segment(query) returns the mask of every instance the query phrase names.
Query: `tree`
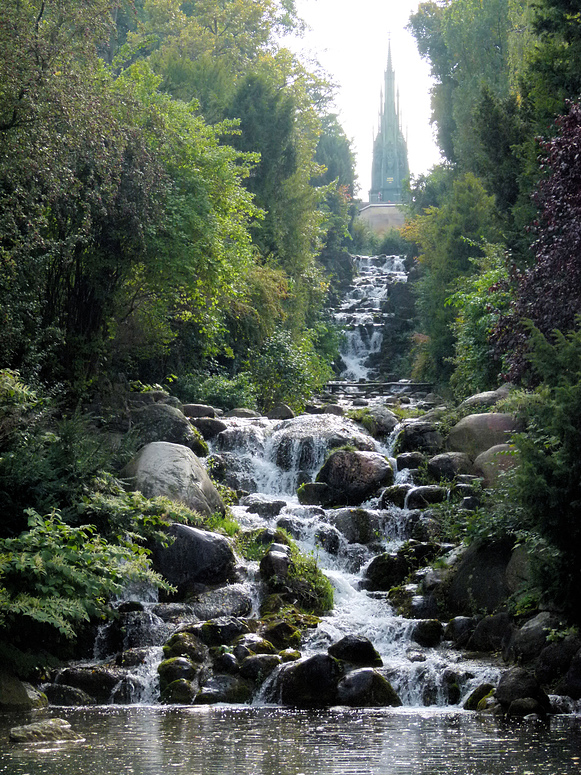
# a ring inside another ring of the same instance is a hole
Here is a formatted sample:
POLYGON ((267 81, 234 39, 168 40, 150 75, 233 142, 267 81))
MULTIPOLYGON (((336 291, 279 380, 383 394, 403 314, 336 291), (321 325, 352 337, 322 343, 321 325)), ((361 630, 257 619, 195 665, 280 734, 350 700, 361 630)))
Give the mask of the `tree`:
POLYGON ((421 373, 416 376, 441 382, 447 381, 452 371, 451 359, 454 347, 454 334, 451 326, 454 316, 452 308, 446 305, 446 301, 453 291, 458 278, 471 274, 475 268, 471 259, 482 254, 479 245, 483 237, 491 242, 497 236, 496 213, 493 198, 487 194, 480 180, 470 172, 457 178, 453 183, 450 190, 438 207, 432 206, 407 223, 402 235, 419 247, 419 265, 420 277, 415 284, 417 303, 419 333, 424 336, 421 373))

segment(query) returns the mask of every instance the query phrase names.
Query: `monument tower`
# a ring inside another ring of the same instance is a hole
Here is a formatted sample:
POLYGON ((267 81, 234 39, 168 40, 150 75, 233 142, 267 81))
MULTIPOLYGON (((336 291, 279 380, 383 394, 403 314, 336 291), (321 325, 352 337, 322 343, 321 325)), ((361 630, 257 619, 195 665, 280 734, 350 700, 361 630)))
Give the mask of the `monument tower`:
POLYGON ((406 141, 402 132, 399 105, 399 91, 396 91, 395 80, 395 74, 392 64, 391 45, 389 42, 387 67, 384 78, 384 88, 381 95, 381 99, 378 130, 373 145, 372 180, 369 195, 370 203, 398 204, 402 202, 402 181, 409 176, 409 167, 406 141))

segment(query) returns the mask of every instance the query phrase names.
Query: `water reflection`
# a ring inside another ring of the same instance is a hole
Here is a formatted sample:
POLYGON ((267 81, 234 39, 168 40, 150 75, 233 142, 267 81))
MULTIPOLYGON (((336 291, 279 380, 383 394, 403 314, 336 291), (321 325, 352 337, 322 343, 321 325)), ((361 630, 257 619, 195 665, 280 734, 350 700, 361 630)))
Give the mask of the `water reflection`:
POLYGON ((355 710, 331 709, 315 713, 278 708, 193 707, 183 708, 138 707, 112 707, 96 709, 52 709, 52 714, 67 718, 76 730, 85 735, 85 742, 51 747, 44 745, 18 746, 6 743, 9 727, 27 720, 8 716, 0 717, 0 773, 14 775, 169 775, 176 772, 191 775, 409 775, 569 775, 580 771, 581 724, 578 717, 555 717, 549 728, 526 725, 505 725, 467 713, 420 710, 355 710))

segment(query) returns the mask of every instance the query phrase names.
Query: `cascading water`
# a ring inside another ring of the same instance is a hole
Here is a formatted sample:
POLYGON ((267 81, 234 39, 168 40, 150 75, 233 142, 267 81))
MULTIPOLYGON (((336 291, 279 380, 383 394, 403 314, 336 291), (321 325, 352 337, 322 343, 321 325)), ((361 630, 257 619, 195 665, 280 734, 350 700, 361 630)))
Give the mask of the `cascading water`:
POLYGON ((389 314, 385 309, 389 286, 395 283, 407 281, 403 257, 393 256, 354 256, 357 273, 353 284, 347 291, 339 309, 335 311, 335 320, 345 331, 345 345, 342 352, 342 358, 345 365, 340 378, 347 381, 357 381, 371 378, 373 366, 370 362, 380 350, 383 336, 383 326, 389 314))

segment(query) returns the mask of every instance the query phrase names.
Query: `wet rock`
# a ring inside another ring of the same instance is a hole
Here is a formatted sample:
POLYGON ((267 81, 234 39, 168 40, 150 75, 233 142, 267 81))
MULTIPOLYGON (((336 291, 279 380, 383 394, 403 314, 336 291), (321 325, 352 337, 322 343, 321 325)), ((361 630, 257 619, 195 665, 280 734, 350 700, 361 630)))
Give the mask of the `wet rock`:
POLYGON ((196 679, 200 671, 200 666, 193 663, 188 659, 184 657, 175 657, 165 660, 160 663, 157 670, 160 678, 160 687, 162 694, 166 687, 175 681, 183 679, 191 683, 196 679))
POLYGON ((368 544, 376 540, 378 534, 381 528, 381 522, 377 513, 364 509, 338 509, 327 512, 327 519, 346 539, 350 543, 368 544))
POLYGON ((277 667, 282 664, 282 660, 280 656, 276 654, 259 654, 249 656, 243 661, 240 667, 240 675, 244 678, 252 681, 260 685, 273 671, 277 667))
POLYGON ((146 445, 152 442, 166 442, 185 446, 198 455, 203 456, 207 455, 208 450, 199 433, 195 431, 187 417, 178 409, 167 404, 159 403, 144 406, 132 412, 132 418, 135 424, 135 431, 141 443, 146 445))
POLYGON ((17 677, 10 673, 0 670, 0 710, 29 710, 48 706, 48 701, 45 695, 28 683, 20 681, 17 677))
POLYGON ((54 718, 23 726, 14 727, 10 730, 9 737, 10 741, 16 743, 31 743, 49 741, 78 741, 84 738, 73 730, 69 722, 63 719, 58 718, 54 718))
POLYGON ((127 675, 127 671, 111 665, 84 665, 82 666, 71 666, 59 671, 57 682, 81 689, 95 699, 97 703, 104 704, 108 702, 116 685, 127 675))
POLYGON ((398 438, 398 449, 399 453, 414 452, 422 452, 433 455, 440 451, 443 441, 441 434, 432 424, 420 421, 410 421, 405 424, 401 433, 398 438))
POLYGON ((284 705, 309 708, 314 707, 326 707, 336 704, 337 698, 337 684, 343 676, 343 669, 340 662, 329 655, 318 654, 305 660, 286 664, 281 670, 276 679, 274 690, 274 696, 280 697, 280 702, 284 705))
POLYGON ((385 407, 377 404, 372 404, 367 410, 364 417, 363 424, 375 438, 384 438, 390 435, 395 428, 400 423, 395 414, 385 407))
POLYGON ((465 648, 475 628, 477 621, 476 617, 458 616, 451 619, 445 627, 443 636, 445 640, 450 640, 455 648, 465 648))
POLYGON ((393 587, 400 585, 405 579, 410 571, 409 563, 405 557, 399 554, 385 553, 374 558, 366 569, 364 575, 363 583, 364 588, 373 591, 388 591, 393 587))
POLYGON ((196 704, 232 703, 233 704, 249 704, 252 700, 254 688, 252 682, 237 676, 227 675, 215 675, 203 686, 196 696, 195 700, 196 704))
POLYGON ((421 646, 426 647, 433 647, 439 645, 442 639, 443 633, 443 625, 438 619, 427 619, 418 622, 414 627, 412 633, 412 639, 421 646))
POLYGON ((402 701, 398 696, 389 681, 377 671, 369 667, 353 671, 339 681, 337 688, 337 700, 339 704, 354 707, 383 707, 390 706, 397 707, 402 705, 402 701))
POLYGON ((250 632, 250 627, 247 621, 243 619, 232 617, 219 617, 219 618, 207 621, 199 625, 195 625, 189 629, 194 633, 208 646, 230 645, 239 636, 250 632))
POLYGON ((115 661, 118 666, 125 668, 129 668, 136 667, 145 663, 149 654, 149 650, 148 647, 133 647, 123 651, 116 655, 115 661))
POLYGON ((208 658, 209 652, 208 646, 197 636, 193 633, 185 631, 174 633, 163 647, 164 656, 166 660, 176 657, 186 657, 194 662, 203 663, 208 658))
POLYGON ((341 534, 337 529, 330 526, 324 526, 318 529, 316 536, 317 543, 327 552, 332 555, 336 555, 339 553, 341 546, 341 534))
POLYGON ((248 586, 234 583, 200 593, 189 599, 190 609, 197 618, 202 621, 226 616, 241 617, 249 616, 252 609, 252 600, 248 586))
POLYGON ((494 686, 489 683, 483 683, 473 690, 469 696, 465 701, 463 705, 463 709, 466 710, 476 711, 482 700, 491 695, 494 691, 494 686))
POLYGON ((515 700, 521 700, 525 698, 531 698, 537 701, 542 708, 546 711, 550 711, 550 700, 532 673, 523 668, 515 667, 504 672, 501 677, 497 686, 495 696, 498 701, 506 711, 515 700))
POLYGON ((239 673, 240 667, 238 660, 233 653, 225 651, 218 651, 220 652, 213 656, 213 661, 212 665, 214 670, 216 673, 235 674, 239 673))
POLYGON ((569 669, 562 680, 558 684, 556 689, 557 693, 566 695, 575 700, 581 699, 581 649, 573 656, 569 669))
POLYGON ((408 452, 397 455, 396 460, 397 470, 402 471, 406 469, 419 469, 426 459, 426 454, 416 451, 414 452, 408 452))
POLYGON ((486 616, 479 621, 468 641, 467 648, 474 651, 493 652, 501 651, 506 644, 510 641, 514 628, 511 618, 507 613, 502 612, 497 614, 486 616))
POLYGON ((382 666, 383 664, 381 657, 369 639, 363 636, 353 635, 348 635, 343 638, 329 647, 328 652, 331 656, 357 666, 372 667, 382 666))
POLYGON ((428 474, 437 479, 442 479, 450 481, 454 480, 458 474, 474 474, 474 467, 470 458, 467 454, 459 452, 446 452, 435 456, 429 459, 427 466, 428 474))
POLYGON ((267 418, 273 420, 286 420, 293 419, 295 415, 291 408, 287 404, 278 403, 266 414, 267 418))
POLYGON ((46 696, 50 705, 55 706, 85 706, 95 704, 95 699, 82 690, 78 688, 61 684, 56 684, 52 683, 43 686, 43 692, 46 696))
POLYGON ((256 633, 250 633, 239 636, 236 640, 235 645, 236 648, 241 647, 247 648, 251 654, 275 654, 277 650, 273 644, 261 635, 256 633))
POLYGON ((124 470, 123 476, 129 480, 131 486, 140 491, 148 498, 164 495, 206 516, 210 516, 217 512, 224 515, 225 507, 219 494, 201 462, 192 451, 182 445, 164 442, 153 442, 142 448, 137 455, 124 470))
POLYGON ((282 620, 268 624, 261 632, 265 640, 273 644, 276 648, 280 650, 288 648, 296 648, 300 646, 301 640, 301 634, 300 630, 289 622, 282 620))
POLYGON ((334 494, 331 488, 326 484, 322 482, 315 482, 311 483, 306 483, 302 484, 297 492, 299 503, 303 505, 315 505, 325 507, 331 506, 334 501, 334 494))
POLYGON ((526 697, 517 699, 510 703, 507 712, 507 718, 523 718, 534 714, 540 717, 546 716, 547 708, 543 707, 539 701, 530 697, 526 697))
POLYGON ((549 612, 545 611, 535 616, 518 629, 514 630, 508 646, 508 654, 511 660, 520 663, 531 662, 537 658, 548 643, 547 637, 551 631, 560 628, 560 618, 549 612))
POLYGON ((352 452, 339 450, 331 454, 317 475, 317 481, 327 484, 331 490, 335 505, 358 505, 376 492, 380 487, 391 485, 393 481, 393 471, 387 459, 381 454, 374 452, 352 452))
POLYGON ((514 445, 508 444, 497 444, 479 454, 474 461, 474 468, 483 478, 483 484, 487 487, 493 487, 498 483, 499 478, 502 474, 518 465, 519 457, 514 445))
POLYGON ((216 415, 215 409, 211 406, 202 404, 196 404, 190 403, 188 404, 184 404, 182 408, 183 413, 188 419, 197 418, 214 418, 216 415))
POLYGON ((227 424, 218 418, 208 417, 203 417, 199 418, 193 419, 190 422, 200 433, 205 441, 211 440, 227 429, 227 424))
POLYGON ((329 414, 337 416, 342 416, 345 414, 345 410, 340 405, 334 404, 327 404, 322 407, 322 414, 329 414))
POLYGON ((255 513, 263 517, 273 517, 278 515, 286 505, 286 501, 282 500, 276 500, 260 494, 252 494, 241 498, 240 505, 247 507, 249 513, 255 513))
POLYGON ((154 545, 152 556, 152 562, 155 569, 172 584, 178 588, 178 592, 182 597, 193 592, 198 584, 221 584, 233 578, 236 565, 236 558, 229 540, 224 536, 174 522, 168 529, 169 535, 175 538, 169 546, 154 545))
POLYGON ((425 485, 427 486, 413 487, 407 497, 407 506, 411 509, 420 509, 428 507, 430 505, 446 501, 448 495, 446 488, 435 485, 425 485))
POLYGON ((388 487, 382 492, 380 499, 380 508, 388 508, 391 504, 403 509, 405 505, 407 495, 413 488, 412 484, 405 483, 403 484, 399 484, 388 487))
POLYGON ((496 445, 508 443, 511 435, 523 429, 511 414, 500 413, 485 413, 466 416, 456 424, 450 432, 446 443, 449 450, 467 453, 474 460, 482 453, 496 445))
POLYGON ((452 615, 471 615, 477 611, 492 613, 505 602, 510 593, 507 578, 507 568, 512 555, 512 542, 496 542, 491 544, 473 544, 464 552, 454 566, 450 582, 446 592, 445 605, 452 615))
POLYGON ((270 549, 262 559, 260 563, 260 573, 263 578, 268 579, 274 577, 285 578, 288 576, 292 561, 288 552, 281 551, 277 551, 270 549))
POLYGON ((198 691, 198 686, 197 682, 193 683, 186 679, 182 678, 174 681, 165 687, 161 693, 160 700, 163 704, 180 704, 189 705, 194 702, 198 691))
MULTIPOLYGON (((537 659, 535 670, 535 676, 542 685, 554 685, 560 678, 558 693, 570 694, 569 690, 560 692, 565 687, 567 675, 572 666, 574 657, 581 648, 581 639, 576 633, 569 633, 563 638, 550 643, 543 648, 537 659)), ((573 692, 579 696, 574 699, 581 699, 581 669, 578 676, 579 683, 578 690, 573 692)), ((573 688, 573 683, 569 688, 573 688)))
POLYGON ((244 407, 234 408, 235 409, 230 410, 224 414, 224 417, 229 418, 231 417, 252 419, 261 417, 260 413, 250 409, 244 407))

